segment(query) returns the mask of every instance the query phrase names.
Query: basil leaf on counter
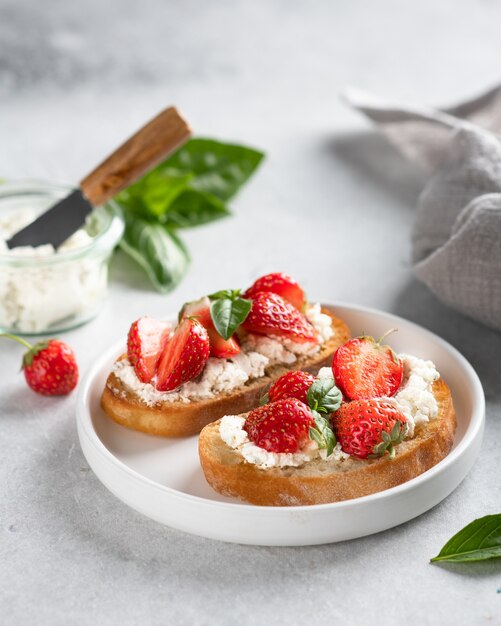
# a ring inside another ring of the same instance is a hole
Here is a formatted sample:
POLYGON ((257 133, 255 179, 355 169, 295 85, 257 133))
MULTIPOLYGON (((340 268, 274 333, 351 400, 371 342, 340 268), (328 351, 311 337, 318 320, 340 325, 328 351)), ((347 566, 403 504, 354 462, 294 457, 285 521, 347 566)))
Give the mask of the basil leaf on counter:
POLYGON ((189 255, 184 245, 178 237, 161 224, 149 222, 139 218, 126 215, 126 225, 124 235, 120 244, 121 249, 135 260, 143 267, 156 289, 163 293, 167 293, 176 287, 185 275, 190 261, 189 255))
POLYGON ((162 220, 168 227, 175 228, 185 228, 203 225, 224 217, 230 216, 230 212, 221 200, 212 195, 191 190, 183 190, 172 203, 164 215, 162 220))
POLYGON ((226 341, 232 336, 236 329, 247 317, 251 309, 252 304, 250 300, 238 297, 232 298, 214 298, 210 296, 211 300, 210 311, 212 320, 217 331, 226 341))
POLYGON ((187 270, 189 259, 186 249, 174 233, 179 229, 200 226, 230 215, 230 210, 225 204, 249 178, 258 166, 264 154, 248 147, 224 143, 208 139, 192 139, 171 156, 148 173, 135 183, 115 197, 125 216, 126 230, 121 247, 145 268, 155 287, 162 292, 168 292, 178 284, 187 270))
POLYGON ((244 146, 220 142, 209 139, 197 138, 189 141, 163 163, 160 168, 164 167, 173 168, 180 173, 187 173, 194 174, 189 187, 197 190, 210 193, 224 201, 233 197, 241 186, 247 181, 259 165, 264 156, 262 152, 244 146))
POLYGON ((146 218, 161 218, 182 192, 186 190, 193 174, 179 172, 170 168, 162 169, 156 168, 144 176, 138 181, 118 194, 115 199, 124 210, 132 211, 136 215, 146 218))
POLYGON ((431 562, 467 562, 478 561, 501 557, 501 514, 492 514, 475 520, 469 524, 453 536, 443 547, 439 554, 435 557, 431 559, 431 562))
POLYGON ((320 413, 332 413, 340 407, 342 400, 342 393, 335 385, 334 379, 328 378, 319 378, 309 387, 307 394, 308 403, 311 409, 320 413))

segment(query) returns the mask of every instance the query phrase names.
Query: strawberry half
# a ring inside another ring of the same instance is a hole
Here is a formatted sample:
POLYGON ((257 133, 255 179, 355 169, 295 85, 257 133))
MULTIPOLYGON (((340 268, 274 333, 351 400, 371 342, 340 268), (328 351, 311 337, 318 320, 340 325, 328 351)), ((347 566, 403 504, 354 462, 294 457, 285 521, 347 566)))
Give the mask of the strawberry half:
POLYGON ((180 315, 181 319, 190 316, 197 318, 200 323, 205 327, 208 333, 210 346, 210 356, 221 358, 229 358, 240 353, 240 347, 236 337, 233 336, 226 340, 218 333, 213 323, 210 312, 210 302, 208 298, 202 298, 201 300, 186 304, 183 308, 180 315))
POLYGON ((129 361, 134 367, 136 374, 141 381, 145 383, 150 382, 155 373, 158 361, 169 336, 170 326, 167 322, 157 320, 150 317, 146 316, 138 319, 131 326, 128 334, 127 345, 127 353, 129 361))
POLYGON ((292 304, 297 310, 302 310, 306 302, 304 291, 298 283, 291 277, 285 273, 277 272, 268 274, 257 279, 253 284, 243 295, 244 298, 253 299, 258 292, 271 292, 280 296, 292 304))
POLYGON ((281 453, 294 453, 301 449, 309 440, 309 429, 315 427, 312 411, 302 402, 292 397, 262 406, 250 412, 245 421, 244 428, 253 442, 258 446, 270 452, 281 453))
POLYGON ((301 313, 291 304, 275 293, 269 292, 258 292, 252 299, 252 308, 241 327, 248 332, 266 335, 274 335, 288 338, 298 343, 317 342, 317 337, 314 329, 305 316, 301 313))
POLYGON ((394 446, 402 442, 405 432, 406 417, 392 405, 390 401, 376 398, 343 403, 335 413, 332 420, 337 439, 345 453, 363 459, 373 455, 382 456, 388 451, 392 459, 395 453, 394 446))
POLYGON ((336 384, 341 390, 347 399, 354 400, 386 396, 391 397, 396 393, 401 384, 403 375, 403 363, 390 347, 381 343, 384 337, 377 341, 372 337, 364 336, 349 341, 337 350, 333 359, 332 368, 336 384))
POLYGON ((187 318, 181 322, 172 336, 165 346, 158 363, 154 384, 155 388, 160 391, 171 391, 200 374, 208 360, 210 350, 208 333, 202 324, 194 318, 187 318))
POLYGON ((308 390, 315 381, 315 377, 311 374, 304 371, 298 370, 288 372, 279 378, 270 388, 268 392, 268 398, 271 403, 286 398, 295 398, 308 405, 307 394, 308 390))

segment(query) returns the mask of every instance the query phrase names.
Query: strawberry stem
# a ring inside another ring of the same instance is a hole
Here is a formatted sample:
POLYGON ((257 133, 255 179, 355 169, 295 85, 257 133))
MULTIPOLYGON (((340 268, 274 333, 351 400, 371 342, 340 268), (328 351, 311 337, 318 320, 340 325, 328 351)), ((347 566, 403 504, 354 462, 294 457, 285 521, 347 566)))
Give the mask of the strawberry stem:
POLYGON ((391 334, 395 332, 399 332, 397 328, 392 328, 384 333, 383 335, 377 342, 378 345, 381 345, 384 339, 385 339, 391 334))
POLYGON ((5 337, 16 341, 25 347, 29 350, 30 350, 34 347, 33 346, 19 336, 10 333, 4 332, 6 333, 0 333, 0 337, 5 337))

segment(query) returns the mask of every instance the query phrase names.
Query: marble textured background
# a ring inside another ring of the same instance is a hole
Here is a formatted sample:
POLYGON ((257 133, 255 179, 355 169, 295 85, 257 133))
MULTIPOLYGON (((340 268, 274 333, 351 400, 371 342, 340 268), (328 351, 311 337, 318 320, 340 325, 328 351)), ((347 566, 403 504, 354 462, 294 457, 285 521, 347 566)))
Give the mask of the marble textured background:
POLYGON ((500 511, 499 455, 501 393, 499 375, 501 336, 441 306, 410 274, 409 234, 421 181, 363 120, 341 103, 339 93, 349 83, 388 96, 430 103, 449 103, 499 81, 501 2, 493 0, 352 1, 169 1, 93 0, 84 2, 0 0, 0 175, 76 181, 123 138, 163 106, 174 102, 184 111, 199 135, 239 140, 266 149, 268 159, 257 176, 234 203, 235 217, 186 235, 194 258, 190 274, 178 291, 167 297, 150 292, 141 272, 118 255, 112 265, 113 295, 101 317, 65 337, 75 346, 84 372, 105 346, 124 336, 130 320, 142 313, 161 315, 177 309, 180 302, 221 286, 245 284, 258 273, 279 268, 296 275, 313 299, 354 301, 401 314, 442 335, 469 358, 481 376, 488 400, 487 430, 482 455, 469 477, 446 501, 418 519, 376 536, 336 545, 307 548, 259 548, 223 544, 191 536, 157 525, 119 503, 94 477, 79 450, 74 417, 75 396, 51 401, 29 394, 17 372, 20 349, 5 343, 0 351, 0 622, 4 625, 45 624, 255 624, 338 623, 353 625, 368 621, 390 624, 499 624, 501 612, 501 570, 498 562, 438 567, 427 564, 451 534, 477 516, 500 511))

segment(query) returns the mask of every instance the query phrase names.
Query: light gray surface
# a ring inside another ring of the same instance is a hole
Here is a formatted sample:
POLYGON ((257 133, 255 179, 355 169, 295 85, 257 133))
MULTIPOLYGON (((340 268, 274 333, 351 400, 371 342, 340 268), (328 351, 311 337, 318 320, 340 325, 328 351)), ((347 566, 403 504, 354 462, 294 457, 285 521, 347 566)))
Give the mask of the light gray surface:
POLYGON ((299 278, 313 299, 354 301, 399 313, 442 335, 469 358, 481 376, 488 399, 487 431, 482 456, 468 478, 445 502, 417 520, 371 538, 315 548, 268 549, 221 544, 169 530, 134 513, 108 493, 89 470, 77 444, 73 397, 49 401, 28 393, 18 372, 20 349, 7 343, 0 348, 0 440, 2 444, 0 487, 0 620, 2 624, 317 624, 377 622, 388 624, 501 624, 501 571, 499 562, 450 567, 427 564, 450 535, 475 517, 500 511, 499 455, 501 393, 499 379, 501 336, 445 309, 410 277, 408 240, 420 180, 403 165, 383 140, 368 132, 367 124, 338 101, 338 91, 348 83, 387 95, 439 104, 473 94, 499 79, 500 2, 315 2, 105 2, 73 3, 0 0, 0 175, 76 180, 128 133, 165 104, 176 103, 186 112, 198 134, 245 141, 266 149, 268 158, 259 174, 234 203, 236 217, 193 232, 186 237, 195 258, 189 276, 177 292, 165 298, 148 291, 141 274, 121 258, 114 261, 112 297, 100 318, 65 337, 76 348, 83 373, 104 348, 126 334, 130 320, 143 313, 159 315, 175 311, 184 300, 216 288, 244 284, 262 271, 282 268, 299 278))

